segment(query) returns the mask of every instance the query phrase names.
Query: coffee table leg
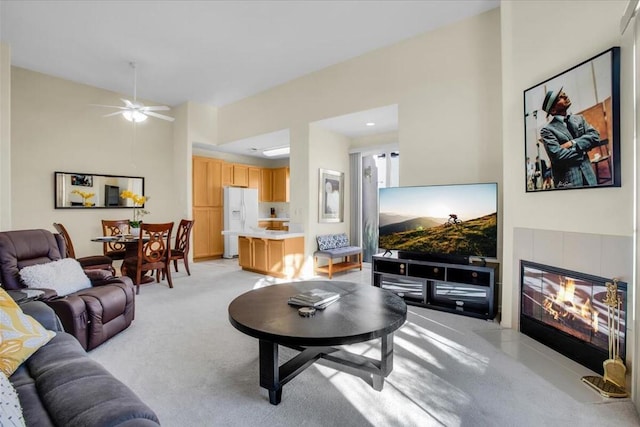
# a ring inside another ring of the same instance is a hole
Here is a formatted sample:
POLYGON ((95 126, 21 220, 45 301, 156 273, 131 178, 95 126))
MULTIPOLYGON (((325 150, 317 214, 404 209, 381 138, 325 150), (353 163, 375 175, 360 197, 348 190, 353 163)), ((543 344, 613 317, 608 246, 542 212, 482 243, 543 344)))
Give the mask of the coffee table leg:
POLYGON ((282 393, 282 387, 280 383, 278 359, 278 344, 269 341, 259 340, 259 356, 260 378, 260 386, 268 390, 270 403, 277 406, 281 401, 282 393))
POLYGON ((384 378, 389 375, 393 368, 393 333, 386 335, 381 338, 381 352, 380 375, 374 374, 372 376, 373 388, 377 391, 382 391, 384 383, 384 378))

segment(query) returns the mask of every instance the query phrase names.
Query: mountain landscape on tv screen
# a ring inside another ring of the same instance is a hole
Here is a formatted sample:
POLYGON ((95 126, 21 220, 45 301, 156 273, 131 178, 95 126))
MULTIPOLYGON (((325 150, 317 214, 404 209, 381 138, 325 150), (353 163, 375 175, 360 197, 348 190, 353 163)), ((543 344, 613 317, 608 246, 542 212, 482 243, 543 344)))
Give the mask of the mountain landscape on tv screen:
POLYGON ((497 250, 497 213, 486 215, 481 217, 455 223, 448 223, 448 219, 425 217, 410 218, 402 217, 393 214, 389 215, 380 213, 379 248, 390 249, 412 252, 466 255, 495 257, 497 250), (393 218, 401 221, 393 222, 393 218))

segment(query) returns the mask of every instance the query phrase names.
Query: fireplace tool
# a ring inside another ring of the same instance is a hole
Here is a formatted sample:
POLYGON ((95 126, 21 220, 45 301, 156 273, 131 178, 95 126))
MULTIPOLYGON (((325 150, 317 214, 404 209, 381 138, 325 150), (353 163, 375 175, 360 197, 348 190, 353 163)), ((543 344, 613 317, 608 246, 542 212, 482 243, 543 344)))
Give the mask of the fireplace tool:
POLYGON ((626 367, 619 355, 620 347, 620 312, 622 301, 618 294, 617 284, 618 280, 614 278, 613 283, 606 282, 607 294, 603 302, 607 307, 607 319, 609 335, 608 340, 609 359, 603 361, 604 377, 594 376, 583 376, 582 381, 595 389, 603 396, 613 398, 621 398, 629 396, 625 388, 625 382, 626 367))

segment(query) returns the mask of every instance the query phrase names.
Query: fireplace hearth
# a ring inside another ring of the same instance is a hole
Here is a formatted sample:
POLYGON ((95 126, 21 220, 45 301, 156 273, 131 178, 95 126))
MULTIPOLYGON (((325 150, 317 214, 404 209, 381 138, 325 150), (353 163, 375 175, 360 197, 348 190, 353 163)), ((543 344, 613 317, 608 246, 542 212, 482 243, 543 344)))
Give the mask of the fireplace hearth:
MULTIPOLYGON (((520 331, 529 336, 594 371, 603 374, 603 362, 609 358, 609 340, 608 311, 605 301, 607 294, 607 283, 614 280, 521 260, 521 292, 520 331)), ((619 294, 622 301, 620 328, 620 358, 625 360, 626 334, 626 308, 627 284, 617 281, 619 294)))

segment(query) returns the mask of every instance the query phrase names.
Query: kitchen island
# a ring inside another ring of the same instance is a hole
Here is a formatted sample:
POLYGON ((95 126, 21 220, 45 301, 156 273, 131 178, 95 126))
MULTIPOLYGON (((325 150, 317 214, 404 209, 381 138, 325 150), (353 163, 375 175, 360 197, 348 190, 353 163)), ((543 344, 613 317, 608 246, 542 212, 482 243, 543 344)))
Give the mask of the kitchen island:
POLYGON ((238 261, 242 269, 281 278, 294 278, 300 276, 304 263, 304 233, 273 230, 255 231, 246 231, 222 232, 225 234, 238 236, 238 261))

